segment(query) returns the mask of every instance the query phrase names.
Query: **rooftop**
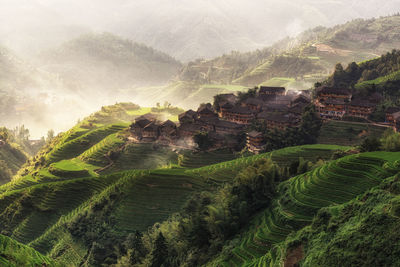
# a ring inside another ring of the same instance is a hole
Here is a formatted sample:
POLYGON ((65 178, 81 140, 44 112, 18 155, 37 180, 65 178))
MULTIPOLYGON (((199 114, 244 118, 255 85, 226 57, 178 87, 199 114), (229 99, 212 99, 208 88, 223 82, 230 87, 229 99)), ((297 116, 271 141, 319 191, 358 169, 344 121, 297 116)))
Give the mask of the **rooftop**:
POLYGON ((377 105, 371 102, 367 99, 353 99, 350 104, 351 106, 368 107, 373 107, 377 105))
POLYGON ((253 112, 247 108, 245 107, 236 106, 234 107, 229 111, 233 113, 244 114, 252 114, 253 112))
POLYGON ((343 88, 336 88, 325 86, 317 88, 317 94, 319 95, 323 93, 326 94, 343 95, 347 96, 351 96, 351 91, 347 89, 343 88))
POLYGON ((260 93, 267 93, 265 92, 274 93, 280 93, 285 92, 286 89, 283 87, 272 87, 264 86, 260 86, 260 93))

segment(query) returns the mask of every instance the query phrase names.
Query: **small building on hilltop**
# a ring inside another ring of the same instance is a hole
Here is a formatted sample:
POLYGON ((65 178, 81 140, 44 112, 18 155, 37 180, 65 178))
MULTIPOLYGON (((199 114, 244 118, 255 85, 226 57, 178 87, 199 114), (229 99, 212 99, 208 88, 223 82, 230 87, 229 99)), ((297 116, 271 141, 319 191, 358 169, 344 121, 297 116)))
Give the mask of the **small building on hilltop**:
POLYGON ((349 116, 362 118, 367 119, 373 112, 375 110, 376 104, 371 102, 367 99, 363 99, 357 98, 359 99, 353 99, 349 105, 347 107, 347 115, 349 116))
POLYGON ((192 123, 197 119, 197 112, 194 111, 190 109, 190 110, 187 111, 183 113, 178 116, 179 121, 181 124, 192 123))
POLYGON ((286 91, 287 90, 283 87, 276 87, 260 86, 259 93, 261 95, 284 95, 286 91))
POLYGON ((264 150, 265 150, 265 141, 262 133, 257 131, 252 131, 248 133, 247 134, 247 140, 246 144, 247 148, 250 152, 258 154, 259 153, 264 150))

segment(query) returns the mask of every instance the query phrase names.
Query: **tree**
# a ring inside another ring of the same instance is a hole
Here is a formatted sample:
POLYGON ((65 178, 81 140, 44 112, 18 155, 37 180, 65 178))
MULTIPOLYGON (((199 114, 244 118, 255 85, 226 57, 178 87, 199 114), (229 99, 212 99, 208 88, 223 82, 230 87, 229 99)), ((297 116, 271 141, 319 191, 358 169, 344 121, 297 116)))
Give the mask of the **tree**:
POLYGON ((367 152, 376 151, 380 150, 381 144, 381 143, 377 138, 373 137, 369 137, 365 139, 364 139, 360 146, 360 151, 363 152, 367 152))
POLYGON ((214 142, 213 141, 210 137, 208 132, 198 132, 198 133, 194 135, 194 140, 200 150, 204 151, 208 149, 212 146, 214 142))
POLYGON ((322 121, 318 115, 317 115, 315 105, 311 105, 306 107, 304 112, 302 116, 302 122, 300 128, 300 132, 304 141, 304 143, 315 143, 319 134, 322 125, 322 121))
POLYGON ((7 142, 10 136, 10 134, 7 128, 3 127, 0 127, 0 139, 1 139, 6 142, 7 142))
POLYGON ((385 131, 385 132, 382 139, 381 138, 382 149, 386 151, 390 151, 394 152, 396 151, 400 151, 400 133, 397 133, 390 129, 390 130, 385 131))
POLYGON ((166 244, 166 240, 162 233, 163 232, 160 232, 155 241, 153 251, 152 249, 151 256, 151 262, 150 266, 153 267, 158 267, 163 266, 167 259, 168 255, 168 249, 166 244))
POLYGON ((50 129, 47 133, 46 143, 47 141, 48 143, 52 141, 54 138, 54 130, 50 129))

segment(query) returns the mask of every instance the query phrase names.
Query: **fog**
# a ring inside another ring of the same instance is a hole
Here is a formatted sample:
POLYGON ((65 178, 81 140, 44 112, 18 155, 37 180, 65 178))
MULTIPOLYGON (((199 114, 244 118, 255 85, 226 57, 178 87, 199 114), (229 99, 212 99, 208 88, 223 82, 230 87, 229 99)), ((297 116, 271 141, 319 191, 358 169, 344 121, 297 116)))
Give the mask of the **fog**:
POLYGON ((159 73, 141 80, 126 78, 135 70, 135 66, 125 72, 120 65, 116 67, 108 62, 102 70, 92 70, 89 66, 105 60, 101 58, 97 61, 83 61, 85 65, 84 71, 77 72, 77 59, 72 63, 65 59, 59 62, 59 57, 55 57, 50 61, 45 61, 43 57, 66 42, 85 34, 108 32, 141 43, 170 55, 183 63, 199 58, 212 58, 234 50, 241 51, 250 51, 268 46, 287 36, 294 36, 305 30, 319 25, 330 26, 358 18, 367 18, 398 13, 400 5, 400 0, 328 0, 324 1, 307 0, 135 0, 0 0, 0 46, 5 47, 0 54, 4 57, 0 62, 0 82, 0 101, 11 95, 16 102, 14 106, 15 114, 0 114, 0 125, 15 126, 24 123, 31 131, 34 139, 46 134, 48 129, 63 131, 74 125, 78 119, 88 115, 104 105, 112 104, 118 101, 129 101, 144 105, 150 105, 161 100, 151 97, 151 93, 137 95, 132 88, 147 86, 161 86, 168 83, 168 79, 159 79, 159 73), (107 76, 109 84, 100 78, 107 76))

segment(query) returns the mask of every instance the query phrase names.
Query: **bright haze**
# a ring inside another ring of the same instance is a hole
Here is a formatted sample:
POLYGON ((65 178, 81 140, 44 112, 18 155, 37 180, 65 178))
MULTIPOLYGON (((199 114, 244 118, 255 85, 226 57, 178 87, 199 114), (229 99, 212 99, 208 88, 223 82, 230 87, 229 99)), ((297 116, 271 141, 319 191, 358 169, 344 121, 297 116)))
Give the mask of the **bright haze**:
POLYGON ((391 14, 397 11, 400 4, 398 0, 251 0, 124 0, 0 0, 0 38, 5 45, 22 52, 34 52, 68 39, 86 31, 108 31, 147 45, 167 53, 183 61, 194 59, 200 57, 208 58, 217 56, 232 50, 247 51, 266 46, 288 35, 293 36, 308 28, 320 25, 330 26, 356 18, 365 18, 391 14))
POLYGON ((76 121, 105 105, 109 105, 119 101, 127 101, 143 104, 134 94, 126 94, 123 89, 141 86, 159 86, 167 84, 187 62, 199 58, 211 58, 232 51, 250 51, 268 46, 287 36, 293 36, 307 29, 321 25, 330 26, 358 18, 367 18, 396 13, 400 5, 398 0, 325 0, 250 0, 61 0, 0 0, 0 105, 4 106, 0 113, 0 125, 11 127, 24 124, 30 129, 34 138, 44 135, 48 129, 63 131, 74 125, 76 121))

